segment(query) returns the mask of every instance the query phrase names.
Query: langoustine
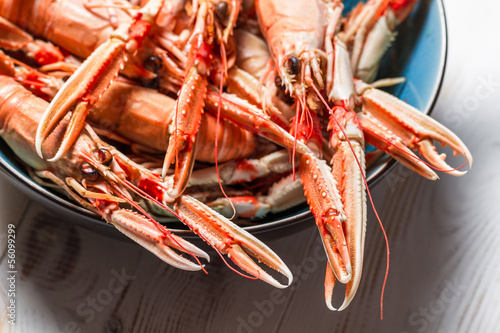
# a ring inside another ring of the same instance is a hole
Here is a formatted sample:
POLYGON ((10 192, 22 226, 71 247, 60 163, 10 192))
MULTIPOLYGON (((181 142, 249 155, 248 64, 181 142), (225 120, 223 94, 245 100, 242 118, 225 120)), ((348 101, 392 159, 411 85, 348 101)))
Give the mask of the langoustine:
MULTIPOLYGON (((269 96, 275 95, 277 86, 284 86, 288 94, 295 99, 297 112, 295 116, 297 138, 301 140, 301 133, 309 133, 306 139, 311 143, 311 137, 322 130, 313 128, 315 115, 329 115, 330 143, 336 150, 332 163, 334 177, 337 182, 331 180, 330 169, 320 160, 321 148, 318 140, 314 143, 316 156, 306 157, 300 166, 305 192, 316 220, 329 260, 325 282, 325 297, 328 307, 333 310, 331 294, 336 280, 347 283, 345 299, 339 310, 344 309, 352 300, 359 285, 361 275, 366 221, 366 209, 364 157, 363 148, 365 139, 402 162, 413 170, 430 179, 437 179, 437 174, 410 151, 418 147, 431 166, 440 170, 447 170, 450 174, 459 175, 464 173, 453 170, 435 150, 432 140, 448 145, 458 154, 463 155, 472 166, 472 156, 461 140, 449 130, 405 103, 377 89, 376 85, 370 85, 354 79, 353 70, 357 73, 364 70, 365 62, 358 71, 358 63, 352 64, 348 49, 343 40, 350 43, 347 32, 340 33, 342 22, 340 15, 343 7, 340 1, 326 3, 319 1, 296 1, 289 4, 279 0, 256 0, 255 4, 262 34, 268 42, 272 60, 263 80, 266 90, 263 98, 265 103, 271 103, 269 96), (333 226, 328 219, 333 215, 337 216, 337 222, 345 234, 345 242, 334 238, 333 226)), ((391 15, 391 10, 398 7, 399 21, 405 18, 414 6, 415 1, 405 1, 402 6, 381 0, 368 2, 378 4, 378 9, 388 8, 383 14, 391 15)), ((365 36, 363 30, 370 26, 371 21, 358 30, 358 40, 365 36)), ((378 59, 370 67, 370 78, 376 70, 378 59)), ((380 17, 380 12, 370 11, 375 18, 380 17)), ((384 54, 387 42, 384 47, 377 52, 384 54)))
MULTIPOLYGON (((166 193, 166 187, 159 177, 129 159, 117 150, 100 139, 87 124, 73 145, 57 162, 48 162, 40 158, 36 153, 34 141, 36 127, 48 103, 33 95, 12 79, 4 76, 0 76, 0 120, 1 136, 13 150, 28 166, 32 168, 37 179, 47 179, 59 186, 69 196, 83 206, 101 216, 123 233, 167 263, 179 268, 189 270, 203 269, 201 263, 189 261, 172 249, 209 260, 208 254, 172 233, 149 216, 147 212, 135 201, 138 196, 167 209, 171 209, 176 216, 216 250, 229 256, 239 267, 248 273, 279 288, 285 287, 291 283, 292 276, 289 270, 277 255, 254 237, 200 202, 191 197, 184 195, 172 201, 166 193), (251 256, 283 274, 288 280, 286 284, 282 284, 251 260, 251 256), (133 207, 136 211, 120 207, 125 204, 133 207)), ((47 139, 43 148, 50 152, 54 150, 54 142, 58 141, 64 133, 67 117, 64 121, 47 139)))

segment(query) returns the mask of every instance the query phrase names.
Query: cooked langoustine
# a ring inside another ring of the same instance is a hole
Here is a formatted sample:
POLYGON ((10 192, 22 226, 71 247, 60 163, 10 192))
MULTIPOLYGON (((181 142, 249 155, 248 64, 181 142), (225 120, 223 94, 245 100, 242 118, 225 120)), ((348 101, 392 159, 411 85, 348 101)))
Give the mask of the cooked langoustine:
MULTIPOLYGON (((264 81, 268 95, 275 95, 274 82, 285 87, 297 104, 297 112, 295 116, 296 136, 308 143, 316 155, 302 154, 300 168, 304 189, 320 230, 330 264, 325 282, 325 296, 328 308, 335 309, 331 303, 331 293, 336 279, 347 284, 345 299, 339 310, 344 309, 353 298, 358 287, 361 275, 366 217, 366 205, 364 173, 364 154, 362 150, 365 138, 415 171, 430 179, 437 179, 436 173, 412 153, 411 149, 419 149, 422 156, 426 158, 431 166, 440 170, 449 170, 449 174, 458 175, 464 174, 454 170, 444 162, 444 156, 437 155, 432 140, 451 146, 455 153, 464 156, 472 166, 472 157, 466 146, 450 131, 405 103, 377 89, 379 83, 369 85, 353 77, 351 62, 348 50, 342 39, 350 35, 345 33, 337 35, 341 26, 340 13, 343 7, 339 1, 324 3, 320 1, 295 1, 289 4, 279 0, 256 0, 255 4, 262 33, 267 40, 273 62, 264 81), (316 133, 321 133, 321 129, 316 128, 315 114, 330 115, 329 129, 332 129, 330 142, 336 152, 332 160, 334 177, 338 182, 331 180, 330 170, 326 163, 320 160, 321 145, 319 140, 312 140, 316 133), (343 229, 346 241, 332 241, 336 235, 333 224, 328 224, 327 219, 333 215, 337 216, 336 230, 343 229), (359 119, 351 110, 360 112, 359 119), (271 80, 274 73, 278 75, 277 80, 271 80), (345 252, 350 255, 337 255, 345 252)), ((389 8, 383 13, 373 12, 373 18, 390 12, 400 4, 393 5, 392 1, 369 1, 378 4, 378 10, 389 8)), ((404 5, 398 13, 398 20, 405 19, 416 1, 403 1, 404 5)), ((269 96, 264 96, 264 102, 271 103, 269 96)), ((364 36, 363 31, 353 30, 364 36)), ((386 52, 384 47, 379 53, 386 52)))
MULTIPOLYGON (((197 270, 202 268, 201 263, 193 262, 176 253, 173 249, 209 260, 208 254, 169 231, 150 217, 135 201, 135 197, 141 197, 165 208, 171 209, 178 218, 215 249, 221 253, 227 254, 242 270, 275 286, 281 288, 288 286, 293 281, 290 271, 277 255, 260 241, 225 218, 195 199, 184 194, 174 201, 167 195, 167 187, 158 176, 133 162, 124 155, 98 138, 90 126, 85 125, 83 131, 77 137, 74 144, 58 161, 48 162, 40 158, 36 153, 34 140, 36 128, 48 103, 33 95, 12 79, 5 76, 0 76, 0 133, 2 137, 17 155, 31 168, 38 179, 47 179, 56 184, 81 205, 98 214, 126 235, 171 265, 185 270, 197 270), (286 284, 280 283, 253 261, 251 256, 283 274, 288 279, 286 284), (135 208, 138 212, 121 207, 125 203, 135 208)), ((51 153, 55 148, 54 143, 61 139, 68 121, 67 116, 44 142, 44 149, 51 153)))

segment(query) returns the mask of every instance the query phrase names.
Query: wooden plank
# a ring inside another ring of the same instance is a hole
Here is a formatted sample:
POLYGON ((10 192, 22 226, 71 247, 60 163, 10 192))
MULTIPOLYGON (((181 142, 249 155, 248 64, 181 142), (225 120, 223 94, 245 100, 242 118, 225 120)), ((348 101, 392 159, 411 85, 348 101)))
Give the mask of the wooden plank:
MULTIPOLYGON (((137 271, 137 281, 134 281, 114 315, 122 319, 125 332, 226 332, 243 331, 248 327, 258 326, 263 331, 269 331, 282 310, 272 303, 263 313, 260 309, 264 301, 272 296, 282 301, 291 290, 279 291, 263 282, 246 279, 229 270, 216 254, 211 253, 212 262, 206 267, 209 274, 185 272, 162 265, 154 264, 155 258, 148 257, 141 261, 137 271)), ((304 232, 267 243, 287 262, 294 262, 303 256, 302 250, 311 237, 309 232, 304 232)))

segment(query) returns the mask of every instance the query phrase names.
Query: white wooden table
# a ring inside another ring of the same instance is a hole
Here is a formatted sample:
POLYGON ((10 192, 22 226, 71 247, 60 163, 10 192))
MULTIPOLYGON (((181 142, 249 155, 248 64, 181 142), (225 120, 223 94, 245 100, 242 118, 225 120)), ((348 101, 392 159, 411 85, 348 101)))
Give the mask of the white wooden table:
POLYGON ((465 177, 459 178, 444 175, 436 182, 427 181, 398 166, 372 189, 376 206, 386 227, 391 248, 391 264, 384 304, 384 321, 380 320, 380 294, 385 268, 385 244, 373 213, 369 213, 365 261, 362 283, 353 303, 343 312, 330 312, 324 304, 323 287, 325 261, 315 226, 283 238, 267 242, 284 260, 295 274, 295 283, 281 292, 261 282, 245 279, 228 270, 216 257, 207 268, 209 274, 184 272, 168 267, 140 247, 76 227, 71 221, 59 218, 29 199, 0 177, 0 332, 343 332, 500 332, 500 270, 497 265, 500 254, 500 176, 497 168, 500 163, 500 22, 498 15, 500 4, 492 0, 472 1, 446 0, 445 4, 449 30, 448 64, 444 82, 433 116, 457 133, 469 147, 474 157, 474 168, 465 177), (5 316, 8 299, 6 236, 9 222, 16 224, 16 326, 9 325, 5 316))

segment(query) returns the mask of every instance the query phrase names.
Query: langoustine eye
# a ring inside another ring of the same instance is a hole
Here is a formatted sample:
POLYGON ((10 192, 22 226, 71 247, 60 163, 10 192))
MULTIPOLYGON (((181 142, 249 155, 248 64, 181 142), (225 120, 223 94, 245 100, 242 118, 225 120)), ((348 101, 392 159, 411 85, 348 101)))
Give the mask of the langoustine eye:
POLYGON ((288 58, 286 65, 290 74, 295 75, 299 74, 300 70, 301 63, 299 58, 295 56, 290 56, 292 57, 288 58))
POLYGON ((229 7, 227 3, 227 2, 222 1, 217 4, 215 10, 215 14, 222 24, 226 25, 226 21, 228 20, 229 14, 229 7))
POLYGON ((163 65, 163 61, 159 56, 153 55, 144 60, 144 61, 143 65, 145 69, 151 72, 156 74, 157 73, 162 69, 163 65))
POLYGON ((80 166, 80 171, 82 175, 86 180, 91 181, 95 181, 99 178, 99 174, 97 170, 91 165, 87 162, 82 162, 80 166))
POLYGON ((110 166, 113 160, 113 156, 110 151, 104 148, 99 148, 95 153, 95 155, 102 164, 106 166, 110 166))

